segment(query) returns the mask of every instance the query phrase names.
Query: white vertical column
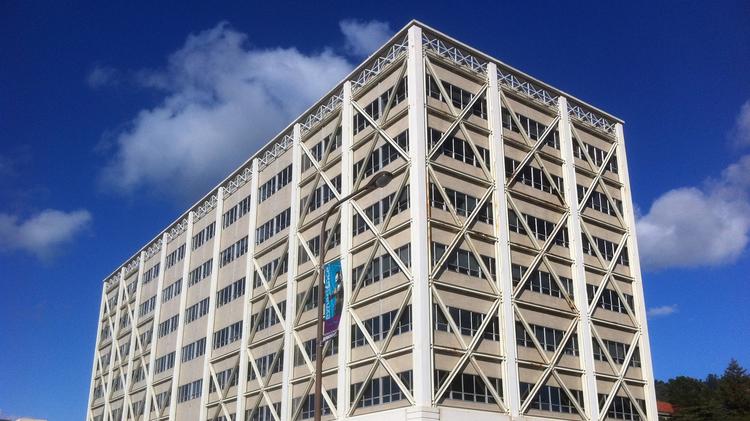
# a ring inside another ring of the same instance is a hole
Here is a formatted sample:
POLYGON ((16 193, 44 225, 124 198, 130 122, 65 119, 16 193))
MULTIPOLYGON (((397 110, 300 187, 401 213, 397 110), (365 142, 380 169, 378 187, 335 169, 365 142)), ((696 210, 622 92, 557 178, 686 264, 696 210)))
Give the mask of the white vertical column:
MULTIPOLYGON (((138 324, 138 310, 140 305, 141 295, 141 288, 145 259, 145 251, 140 251, 139 258, 138 272, 136 276, 136 280, 135 301, 132 308, 128 305, 129 311, 131 318, 130 343, 128 354, 127 373, 123 388, 125 394, 124 405, 127 405, 122 412, 121 420, 124 421, 128 419, 129 410, 132 403, 130 395, 130 384, 132 380, 132 375, 133 359, 135 351, 136 341, 138 340, 140 332, 136 329, 138 324)), ((126 300, 129 304, 130 296, 127 296, 126 300)), ((160 275, 163 270, 163 266, 160 266, 160 275)), ((126 293, 129 286, 125 285, 126 293)))
POLYGON ((558 112, 560 118, 558 128, 560 139, 561 156, 563 160, 562 168, 564 177, 564 193, 569 210, 567 224, 570 254, 573 263, 571 268, 574 285, 574 300, 579 313, 577 332, 580 363, 584 373, 582 380, 585 410, 590 419, 598 419, 599 412, 594 360, 593 354, 590 316, 588 310, 588 303, 586 283, 586 275, 582 243, 581 215, 579 209, 574 153, 570 121, 567 105, 567 98, 560 96, 558 100, 558 112))
MULTIPOLYGON (((169 416, 169 421, 176 421, 177 394, 179 385, 181 364, 181 349, 184 331, 183 326, 183 315, 186 307, 189 285, 188 280, 190 269, 192 250, 192 240, 194 224, 195 212, 190 211, 187 220, 187 226, 185 231, 186 245, 186 249, 182 277, 182 284, 180 298, 180 303, 178 313, 178 325, 175 349, 175 360, 172 377, 169 416)), ((158 332, 158 327, 159 319, 155 320, 154 330, 158 332)), ((207 343, 210 339, 211 338, 207 338, 207 343)))
POLYGON ((410 166, 409 171, 410 215, 412 222, 410 227, 411 241, 411 269, 414 279, 412 302, 413 328, 413 380, 415 405, 418 409, 432 407, 431 333, 430 312, 429 263, 428 259, 429 237, 427 222, 427 180, 426 169, 427 147, 426 143, 425 74, 422 39, 422 28, 413 25, 408 31, 408 49, 407 68, 408 86, 409 152, 410 166))
POLYGON ((302 151, 300 146, 301 138, 301 125, 297 122, 293 128, 292 163, 292 176, 290 192, 290 210, 291 214, 288 237, 288 266, 286 290, 286 304, 284 344, 284 364, 282 376, 283 380, 282 388, 281 412, 280 417, 282 421, 290 419, 291 413, 290 409, 292 400, 292 394, 291 381, 294 369, 294 352, 295 348, 294 337, 294 323, 296 312, 296 279, 298 262, 297 257, 297 237, 300 208, 299 186, 301 175, 301 157, 302 151))
MULTIPOLYGON (((219 274, 221 266, 220 255, 222 244, 223 230, 222 221, 225 191, 224 187, 219 187, 217 193, 217 200, 215 210, 215 225, 216 233, 213 244, 212 253, 212 270, 210 278, 209 295, 209 308, 207 316, 206 329, 206 351, 203 368, 201 402, 199 416, 199 420, 205 420, 207 416, 207 407, 209 391, 209 384, 212 380, 210 374, 211 360, 213 356, 213 341, 211 340, 214 329, 214 323, 216 306, 215 304, 219 274)), ((181 350, 181 343, 177 345, 177 350, 181 350)), ((181 326, 185 321, 181 320, 181 326)))
POLYGON ((110 356, 110 362, 108 366, 108 372, 106 394, 105 413, 106 411, 108 418, 111 410, 111 404, 110 400, 113 394, 112 387, 112 383, 114 372, 114 363, 116 358, 118 370, 122 362, 119 353, 119 338, 120 324, 119 322, 121 314, 122 295, 124 281, 125 267, 123 266, 119 271, 117 291, 116 309, 112 332, 112 342, 110 356))
MULTIPOLYGON (((350 372, 347 367, 351 357, 351 318, 349 312, 349 307, 352 290, 352 281, 344 282, 344 303, 338 333, 338 361, 337 416, 340 420, 346 417, 350 401, 350 390, 349 386, 350 372)), ((354 178, 353 169, 353 125, 352 90, 351 81, 346 81, 343 87, 343 93, 341 125, 342 130, 341 187, 341 197, 351 194, 354 178)), ((341 247, 342 269, 345 279, 351 276, 352 259, 350 255, 350 250, 352 246, 352 204, 345 204, 341 210, 341 247)))
POLYGON ((257 222, 257 212, 258 198, 256 197, 258 189, 259 169, 258 159, 256 158, 252 161, 250 197, 250 207, 248 213, 248 251, 246 256, 245 289, 246 292, 244 297, 242 334, 240 350, 236 412, 236 421, 244 421, 246 402, 245 395, 247 387, 248 371, 248 353, 250 324, 252 309, 254 266, 255 240, 255 234, 257 222))
POLYGON ((495 197, 493 201, 495 226, 495 233, 497 240, 495 249, 497 257, 496 261, 501 299, 500 313, 502 322, 502 332, 505 361, 503 373, 503 396, 511 417, 518 417, 521 404, 518 376, 517 355, 517 349, 515 335, 515 321, 512 298, 513 292, 510 242, 508 228, 508 210, 506 176, 501 107, 497 74, 497 67, 495 63, 489 62, 487 68, 488 87, 487 91, 488 121, 490 133, 490 149, 492 156, 492 170, 494 181, 495 197))
POLYGON ((99 360, 99 348, 101 339, 102 317, 104 313, 106 296, 107 285, 105 281, 102 285, 102 291, 99 312, 97 318, 97 332, 95 342, 93 361, 92 365, 89 395, 87 407, 87 421, 93 421, 93 416, 91 412, 92 406, 94 400, 93 396, 97 377, 96 373, 97 371, 97 363, 99 360))
MULTIPOLYGON (((160 260, 160 271, 157 282, 156 303, 152 321, 151 333, 151 337, 149 345, 150 348, 148 368, 146 372, 147 377, 146 382, 147 386, 146 395, 146 400, 144 408, 144 418, 149 420, 152 401, 155 397, 153 385, 153 380, 155 368, 156 352, 156 345, 158 329, 158 325, 161 313, 162 296, 161 298, 166 271, 166 254, 168 242, 168 238, 166 232, 161 237, 160 260)), ((186 241, 186 254, 190 244, 189 237, 186 241)), ((187 265, 187 260, 183 263, 187 265)))
POLYGON ((641 366, 643 378, 646 382, 645 393, 646 409, 648 417, 655 417, 657 413, 653 371, 647 323, 647 317, 640 263, 633 204, 626 150, 624 139, 623 127, 621 123, 615 123, 615 133, 617 145, 618 169, 623 187, 621 192, 624 212, 623 216, 627 225, 626 229, 628 234, 628 246, 631 276, 636 280, 633 286, 633 294, 636 307, 634 311, 639 319, 641 366))

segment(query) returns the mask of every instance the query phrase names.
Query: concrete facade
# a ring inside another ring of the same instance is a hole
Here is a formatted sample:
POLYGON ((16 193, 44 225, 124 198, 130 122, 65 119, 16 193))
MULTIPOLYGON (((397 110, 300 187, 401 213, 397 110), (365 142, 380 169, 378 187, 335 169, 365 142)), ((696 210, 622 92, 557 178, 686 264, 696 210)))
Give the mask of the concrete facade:
POLYGON ((390 420, 657 419, 654 386, 623 133, 620 120, 417 22, 411 22, 329 93, 104 281, 87 416, 89 421, 130 420, 298 420, 312 418, 318 250, 328 246, 327 260, 341 258, 345 275, 345 306, 338 337, 324 345, 323 385, 325 419, 390 420), (328 244, 321 245, 317 236, 326 208, 385 169, 396 175, 389 185, 346 204, 328 221, 328 244))

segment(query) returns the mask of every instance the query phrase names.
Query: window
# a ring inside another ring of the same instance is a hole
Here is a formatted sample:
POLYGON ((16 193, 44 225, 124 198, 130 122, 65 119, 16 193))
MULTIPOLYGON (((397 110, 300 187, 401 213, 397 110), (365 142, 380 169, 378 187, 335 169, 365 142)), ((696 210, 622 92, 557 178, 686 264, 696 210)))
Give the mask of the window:
MULTIPOLYGON (((278 267, 278 275, 280 275, 287 272, 288 268, 288 260, 287 255, 284 255, 283 260, 281 258, 277 258, 262 266, 261 269, 262 274, 266 281, 267 282, 271 282, 278 267)), ((256 270, 254 273, 253 288, 257 288, 262 285, 261 276, 256 270)))
MULTIPOLYGON (((485 314, 455 307, 447 307, 447 308, 452 319, 460 330, 461 335, 472 336, 476 335, 484 319, 485 314)), ((437 304, 433 304, 433 328, 438 331, 451 332, 451 327, 446 317, 437 304)), ((482 337, 487 340, 496 341, 500 341, 500 336, 498 319, 493 317, 484 331, 482 337)))
MULTIPOLYGON (((314 417, 315 405, 315 394, 308 394, 305 398, 294 398, 293 408, 297 408, 301 400, 304 399, 300 413, 300 419, 308 419, 314 417)), ((330 415, 331 411, 326 400, 324 398, 322 402, 321 415, 330 415)), ((329 396, 335 405, 337 396, 337 388, 326 389, 329 396)))
POLYGON ((156 397, 157 404, 160 409, 164 409, 170 406, 171 393, 170 389, 165 391, 157 394, 156 397))
MULTIPOLYGON (((276 357, 276 353, 269 354, 256 359, 255 362, 262 378, 265 378, 268 373, 277 373, 283 371, 283 350, 277 359, 276 357), (275 357, 276 361, 274 362, 275 357)), ((255 370, 249 364, 248 371, 248 380, 252 380, 256 378, 255 370)))
POLYGON ((251 197, 248 195, 234 206, 223 214, 222 227, 225 229, 243 216, 249 212, 250 207, 250 203, 251 197))
MULTIPOLYGON (((615 363, 622 365, 625 361, 626 356, 630 346, 627 344, 605 339, 602 340, 610 355, 610 356, 615 363)), ((601 347, 596 339, 592 337, 594 359, 601 361, 608 361, 601 347)), ((634 367, 641 367, 639 350, 636 346, 632 359, 629 363, 629 366, 634 367)))
MULTIPOLYGON (((352 270, 352 288, 356 287, 356 284, 363 275, 362 288, 394 275, 400 273, 401 269, 397 262, 388 252, 378 257, 373 258, 372 263, 368 266, 366 274, 362 275, 365 270, 365 265, 360 265, 352 270)), ((397 255, 406 267, 411 267, 411 252, 410 245, 408 244, 394 250, 397 255)))
MULTIPOLYGON (((397 315, 398 310, 393 310, 363 321, 365 327, 372 338, 375 342, 385 339, 394 323, 395 321, 396 325, 394 336, 411 331, 411 306, 408 304, 402 313, 400 318, 397 322, 394 320, 397 315)), ((367 342, 363 333, 355 323, 352 327, 352 333, 351 346, 354 348, 365 345, 367 342)))
POLYGON ((256 229, 256 244, 260 244, 269 239, 289 226, 291 219, 291 212, 290 208, 283 211, 260 226, 260 227, 256 229))
POLYGON ((290 164, 258 188, 258 204, 268 199, 275 193, 291 182, 292 176, 292 167, 290 164))
POLYGON ((179 386, 178 391, 178 403, 184 402, 190 400, 200 397, 202 393, 202 379, 199 379, 192 382, 179 386))
POLYGON ((218 308, 244 295, 245 291, 245 279, 244 277, 221 289, 217 293, 216 307, 218 308))
POLYGON ((147 330, 140 334, 140 338, 141 344, 144 348, 148 346, 151 342, 152 340, 153 330, 154 329, 150 328, 147 330))
MULTIPOLYGON (((608 152, 587 143, 584 143, 590 158, 592 159, 596 166, 601 167, 608 152)), ((586 160, 585 155, 578 141, 574 137, 573 144, 574 156, 581 159, 586 160)), ((614 173, 618 173, 617 158, 615 153, 613 155, 605 169, 614 173)))
POLYGON ((167 354, 156 359, 155 364, 155 373, 158 374, 165 371, 173 368, 175 360, 175 352, 170 352, 172 353, 167 354))
POLYGON ((178 328, 179 315, 178 314, 171 317, 165 321, 159 324, 158 331, 158 337, 160 338, 172 332, 178 328))
POLYGON ((181 362, 186 362, 199 357, 205 354, 206 346, 206 339, 205 337, 182 347, 181 354, 181 362))
MULTIPOLYGON (((316 339, 314 338, 303 343, 304 350, 311 361, 315 361, 317 358, 316 339)), ((329 341, 327 346, 324 345, 324 357, 328 357, 337 354, 338 350, 338 337, 336 336, 329 341)), ((294 363, 295 366, 299 366, 305 363, 304 358, 299 348, 295 348, 294 363)))
MULTIPOLYGON (((540 270, 536 270, 532 272, 524 286, 524 289, 559 298, 563 298, 563 294, 550 273, 540 270)), ((514 287, 520 282, 524 274, 529 268, 516 264, 512 264, 512 278, 514 287)), ((569 296, 573 298, 573 282, 570 278, 559 276, 559 278, 569 296)))
POLYGON ((191 245, 192 250, 195 250, 201 246, 214 237, 215 233, 215 222, 212 223, 193 236, 192 241, 192 247, 191 245))
MULTIPOLYGON (((444 81, 443 80, 442 84, 454 107, 461 110, 471 102, 475 95, 467 91, 444 81)), ((445 102, 436 81, 431 75, 427 75, 426 88, 426 93, 428 97, 434 98, 440 101, 445 102)), ((484 96, 478 99, 471 109, 471 114, 483 119, 487 119, 486 110, 486 103, 484 96)))
MULTIPOLYGON (((445 262, 443 268, 450 271, 460 273, 471 276, 484 279, 484 273, 481 269, 479 262, 471 251, 465 250, 459 248, 455 248, 445 262)), ((437 264, 440 259, 445 252, 447 246, 436 242, 432 242, 432 259, 433 265, 437 264)), ((488 256, 481 255, 482 260, 490 275, 494 280, 495 274, 495 258, 488 256)))
MULTIPOLYGON (((384 112, 388 102, 392 88, 390 88, 373 101, 364 107, 364 111, 376 122, 384 112)), ((366 118, 358 112, 353 117, 353 131, 355 135, 370 125, 366 118)), ((396 92, 392 106, 394 106, 406 99, 406 93, 407 93, 405 84, 406 78, 405 78, 400 81, 396 87, 396 92)))
MULTIPOLYGON (((367 407, 406 399, 406 396, 392 377, 388 375, 383 377, 373 379, 367 384, 361 398, 356 405, 357 408, 367 407)), ((401 372, 396 375, 411 393, 412 387, 412 370, 401 372)), ((359 391, 363 386, 363 382, 351 384, 351 393, 352 405, 359 391)))
MULTIPOLYGON (((385 218, 390 210, 393 201, 395 197, 395 192, 382 199, 364 209, 365 214, 375 226, 379 225, 385 218)), ((396 207, 393 211, 393 216, 409 208, 409 186, 407 185, 403 189, 398 201, 395 203, 396 207)), ((368 226, 364 219, 359 213, 355 212, 353 216, 353 237, 368 230, 368 226)))
MULTIPOLYGON (((547 351, 554 352, 560 346, 565 333, 564 331, 548 327, 530 324, 529 327, 534 331, 534 335, 541 346, 547 351)), ((526 347, 534 347, 533 341, 528 331, 526 331, 521 322, 516 322, 516 336, 518 345, 526 347)), ((565 345, 564 354, 574 356, 578 355, 577 335, 573 334, 570 338, 569 342, 565 345)))
MULTIPOLYGON (((219 385, 219 390, 225 390, 226 385, 235 386, 238 384, 238 373, 239 369, 233 367, 216 373, 216 379, 219 385)), ((209 383, 209 393, 213 393, 216 391, 215 384, 212 380, 209 383)))
POLYGON ((162 303, 166 302, 173 298, 177 296, 181 293, 181 289, 182 279, 178 279, 178 280, 168 286, 162 290, 162 303))
MULTIPOLYGON (((617 419, 632 421, 639 421, 642 419, 636 407, 636 404, 631 401, 627 396, 615 396, 607 412, 607 417, 617 419)), ((606 400, 607 396, 599 393, 599 398, 600 406, 603 406, 606 400)), ((645 414, 646 407, 645 405, 645 401, 638 399, 638 404, 645 414)))
POLYGON ((199 282, 207 277, 211 275, 213 260, 209 259, 201 265, 196 268, 190 272, 189 276, 188 287, 189 287, 199 282))
MULTIPOLYGON (((555 228, 555 223, 527 214, 523 214, 527 224, 536 238, 543 241, 546 241, 548 237, 552 234, 555 228)), ((526 234, 526 231, 517 216, 513 210, 509 210, 509 230, 521 234, 526 234)), ((558 231, 553 243, 563 247, 569 247, 567 227, 561 227, 558 231)))
MULTIPOLYGON (((331 233, 331 229, 326 230, 326 240, 328 243, 328 250, 331 250, 340 244, 341 240, 340 231, 340 223, 333 229, 333 233, 331 233)), ((320 249, 320 237, 319 235, 307 241, 307 244, 314 256, 318 256, 320 249)), ((298 254, 298 261, 300 265, 309 261, 310 257, 302 245, 300 244, 298 254)))
MULTIPOLYGON (((548 385, 540 388, 538 394, 531 400, 530 408, 539 410, 575 414, 577 410, 564 391, 560 388, 548 385)), ((522 382, 520 384, 521 399, 525 400, 528 396, 531 390, 534 385, 522 382)), ((583 392, 579 390, 568 389, 575 398, 581 408, 584 408, 583 392)))
MULTIPOLYGON (((364 170, 364 177, 370 176, 398 159, 400 155, 396 148, 389 143, 387 143, 371 151, 372 153, 366 163, 364 158, 356 162, 353 167, 353 174, 355 178, 359 176, 360 171, 364 170)), ((393 137, 394 142, 400 146, 404 151, 408 151, 408 129, 393 137)))
POLYGON ((277 402, 273 404, 273 408, 263 405, 258 406, 254 412, 251 410, 246 410, 245 414, 245 419, 251 421, 275 421, 276 419, 272 413, 281 414, 281 402, 277 402), (252 411, 252 418, 250 415, 252 411))
POLYGON ((207 314, 210 305, 208 296, 199 302, 189 307, 185 311, 185 325, 186 325, 194 321, 207 314))
MULTIPOLYGON (((594 190, 586 203, 586 208, 591 208, 595 210, 612 216, 616 216, 615 206, 612 206, 605 193, 594 190)), ((578 199, 580 203, 588 190, 587 188, 581 185, 577 185, 578 193, 578 199)), ((623 204, 621 200, 613 198, 615 205, 620 213, 621 215, 623 212, 623 204)))
POLYGON ((213 349, 217 349, 234 342, 240 339, 242 334, 242 320, 239 321, 232 324, 213 333, 213 349))
MULTIPOLYGON (((342 145, 341 127, 338 127, 335 132, 327 136, 322 140, 310 148, 310 151, 313 157, 317 162, 321 162, 323 155, 329 146, 330 142, 334 142, 330 145, 330 153, 338 149, 342 145)), ((313 166, 312 163, 305 153, 303 154, 302 161, 302 173, 313 166)))
MULTIPOLYGON (((454 136, 449 136, 440 146, 440 153, 451 158, 477 167, 481 167, 479 159, 467 141, 458 138, 454 136)), ((439 141, 444 133, 432 128, 428 128, 428 139, 430 148, 434 147, 439 141)), ((477 145, 476 148, 486 166, 490 166, 490 153, 488 149, 477 145)))
MULTIPOLYGON (((475 209, 480 199, 473 196, 447 188, 445 188, 445 193, 457 214, 464 217, 468 217, 475 209)), ((430 203, 432 207, 448 211, 448 207, 436 184, 430 183, 430 203)), ((492 207, 492 202, 487 200, 477 215, 476 220, 489 224, 493 224, 492 207)))
MULTIPOLYGON (((496 403, 494 396, 480 376, 466 373, 456 375, 448 389, 446 398, 449 399, 491 404, 496 403)), ((450 372, 443 370, 435 370, 435 383, 438 388, 445 382, 450 372)), ((502 398, 502 381, 500 378, 488 377, 488 379, 497 394, 502 398)))
POLYGON ((246 253, 248 249, 248 237, 246 236, 241 239, 235 243, 223 250, 220 255, 220 267, 225 266, 246 253))
POLYGON ((180 261, 184 259, 185 255, 185 251, 186 245, 182 243, 182 245, 170 253, 166 258, 166 269, 170 268, 180 261))

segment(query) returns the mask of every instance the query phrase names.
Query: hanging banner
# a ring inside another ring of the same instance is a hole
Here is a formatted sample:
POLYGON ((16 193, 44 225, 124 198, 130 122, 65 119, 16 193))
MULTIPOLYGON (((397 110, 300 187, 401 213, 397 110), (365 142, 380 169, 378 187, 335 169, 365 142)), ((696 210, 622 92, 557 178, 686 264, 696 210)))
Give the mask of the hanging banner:
POLYGON ((337 335, 343 305, 343 280, 341 268, 341 261, 338 259, 328 263, 324 267, 324 317, 323 342, 337 335))

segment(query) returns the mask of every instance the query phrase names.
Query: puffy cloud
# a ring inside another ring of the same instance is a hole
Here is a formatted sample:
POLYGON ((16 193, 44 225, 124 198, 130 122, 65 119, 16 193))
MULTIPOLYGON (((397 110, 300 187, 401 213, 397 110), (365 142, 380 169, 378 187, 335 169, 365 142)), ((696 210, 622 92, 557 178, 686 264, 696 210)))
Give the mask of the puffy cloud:
POLYGON ((742 105, 740 112, 737 117, 731 135, 733 142, 738 146, 750 146, 750 99, 742 105))
POLYGON ((374 20, 365 22, 349 19, 340 22, 339 24, 341 31, 345 37, 345 46, 348 52, 354 55, 363 57, 373 53, 393 35, 393 31, 388 23, 374 20))
POLYGON ((246 35, 235 30, 224 22, 214 28, 189 36, 181 48, 169 56, 167 65, 162 69, 139 72, 140 84, 162 96, 158 105, 139 111, 126 128, 114 134, 114 155, 103 170, 101 180, 104 186, 126 194, 143 187, 181 199, 196 196, 212 186, 233 168, 240 164, 301 112, 311 105, 348 73, 354 65, 328 48, 310 55, 293 48, 278 48, 262 49, 249 46, 246 35))
POLYGON ((668 305, 656 307, 651 308, 647 310, 648 317, 654 317, 667 316, 676 313, 678 310, 678 306, 675 304, 671 305, 668 305))
POLYGON ((750 155, 746 155, 725 169, 719 178, 706 181, 703 186, 678 188, 668 191, 655 200, 647 213, 637 220, 637 230, 642 264, 646 270, 656 270, 671 267, 683 267, 712 266, 734 262, 739 258, 747 246, 750 236, 750 155))
POLYGON ((49 258, 58 252, 62 246, 71 242, 73 238, 89 226, 92 218, 90 213, 85 210, 79 210, 67 212, 51 209, 46 209, 22 221, 18 216, 4 213, 0 213, 0 238, 5 239, 0 245, 4 251, 19 250, 28 252, 42 259, 49 258))

